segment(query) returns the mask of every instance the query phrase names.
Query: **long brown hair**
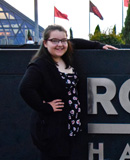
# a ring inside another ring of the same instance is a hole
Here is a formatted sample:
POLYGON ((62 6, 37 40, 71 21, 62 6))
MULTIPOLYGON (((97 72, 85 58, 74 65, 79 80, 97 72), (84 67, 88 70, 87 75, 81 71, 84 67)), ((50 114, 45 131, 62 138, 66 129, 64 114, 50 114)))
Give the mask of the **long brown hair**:
MULTIPOLYGON (((48 58, 48 60, 52 63, 56 64, 56 63, 51 56, 47 49, 43 44, 43 41, 40 48, 36 53, 33 57, 32 56, 31 62, 35 60, 40 57, 44 57, 48 58)), ((43 40, 48 40, 50 36, 51 32, 56 30, 65 32, 65 33, 67 37, 67 32, 62 26, 58 25, 50 25, 44 30, 43 35, 43 40)), ((66 65, 66 68, 69 68, 67 67, 72 66, 72 58, 73 48, 71 43, 68 39, 68 48, 66 52, 62 57, 62 58, 66 65)))

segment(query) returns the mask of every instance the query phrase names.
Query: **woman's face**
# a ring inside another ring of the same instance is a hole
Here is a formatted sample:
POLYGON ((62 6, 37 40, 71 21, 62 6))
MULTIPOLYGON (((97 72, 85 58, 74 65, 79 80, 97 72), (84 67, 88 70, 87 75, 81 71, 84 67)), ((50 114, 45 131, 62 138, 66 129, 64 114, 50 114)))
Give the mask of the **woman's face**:
POLYGON ((54 30, 56 31, 52 31, 50 34, 50 35, 49 39, 44 41, 44 45, 48 50, 52 57, 56 62, 64 55, 68 48, 68 45, 66 33, 62 31, 54 30))

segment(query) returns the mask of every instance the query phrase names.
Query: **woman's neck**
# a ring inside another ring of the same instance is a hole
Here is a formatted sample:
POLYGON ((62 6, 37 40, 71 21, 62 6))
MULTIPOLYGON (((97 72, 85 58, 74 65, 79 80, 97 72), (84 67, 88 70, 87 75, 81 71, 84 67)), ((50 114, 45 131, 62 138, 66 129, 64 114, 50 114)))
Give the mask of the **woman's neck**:
POLYGON ((72 67, 70 67, 66 69, 66 65, 64 61, 62 60, 64 59, 59 59, 57 62, 57 67, 59 71, 67 74, 68 73, 73 73, 73 71, 72 67))

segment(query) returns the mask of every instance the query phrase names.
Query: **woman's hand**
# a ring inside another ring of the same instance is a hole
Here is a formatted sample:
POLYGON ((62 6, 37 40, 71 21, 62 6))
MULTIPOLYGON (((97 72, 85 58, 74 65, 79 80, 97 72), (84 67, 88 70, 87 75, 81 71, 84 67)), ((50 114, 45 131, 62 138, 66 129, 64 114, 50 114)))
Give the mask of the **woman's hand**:
MULTIPOLYGON (((55 113, 56 112, 62 111, 62 109, 64 106, 64 101, 63 103, 61 99, 57 99, 50 102, 46 102, 49 103, 51 105, 55 113)), ((42 102, 45 103, 45 101, 42 102)))
POLYGON ((103 49, 107 50, 108 49, 118 50, 119 49, 115 47, 110 45, 105 45, 104 44, 103 49))

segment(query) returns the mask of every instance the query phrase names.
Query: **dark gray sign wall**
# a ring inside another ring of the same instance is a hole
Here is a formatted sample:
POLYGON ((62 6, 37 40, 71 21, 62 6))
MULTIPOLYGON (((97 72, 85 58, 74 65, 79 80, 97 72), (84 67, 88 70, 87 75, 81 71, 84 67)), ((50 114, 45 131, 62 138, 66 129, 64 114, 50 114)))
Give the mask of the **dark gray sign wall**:
POLYGON ((21 98, 19 94, 18 87, 20 81, 26 69, 26 67, 32 55, 35 51, 35 50, 31 51, 25 50, 4 50, 0 51, 0 159, 3 160, 38 160, 39 156, 37 151, 33 145, 31 140, 29 128, 30 127, 29 122, 30 118, 31 110, 24 102, 21 98))
POLYGON ((87 109, 86 119, 88 132, 87 142, 89 151, 88 156, 88 160, 96 160, 94 159, 102 160, 106 159, 121 160, 130 159, 130 102, 129 98, 130 86, 130 65, 129 61, 130 57, 130 51, 126 50, 114 51, 105 51, 107 52, 101 51, 82 51, 78 52, 76 56, 77 68, 81 75, 81 79, 83 80, 82 90, 83 94, 87 109))
MULTIPOLYGON (((85 140, 88 148, 86 146, 86 153, 88 150, 88 159, 86 156, 86 160, 106 160, 104 159, 121 160, 130 159, 130 102, 129 98, 130 86, 130 65, 129 61, 130 57, 130 50, 107 51, 101 50, 77 50, 75 56, 75 61, 77 70, 79 74, 81 80, 80 87, 80 92, 82 104, 84 107, 83 114, 84 112, 84 126, 86 130, 87 135, 85 140)), ((33 145, 31 140, 29 127, 30 123, 30 117, 32 110, 24 103, 19 94, 18 90, 18 86, 21 79, 26 69, 26 67, 31 57, 37 50, 28 50, 1 50, 0 53, 0 122, 0 160, 21 160, 25 159, 38 160, 39 158, 39 154, 37 150, 33 145)))

